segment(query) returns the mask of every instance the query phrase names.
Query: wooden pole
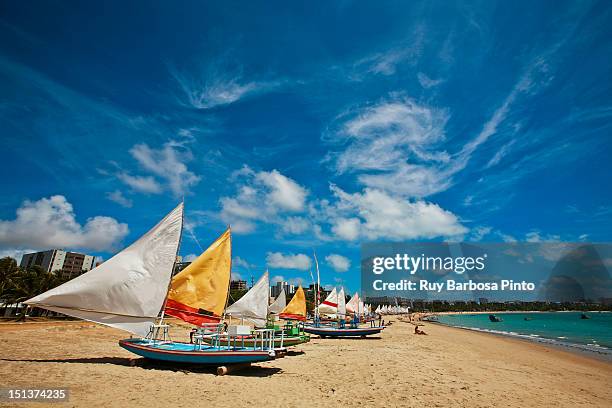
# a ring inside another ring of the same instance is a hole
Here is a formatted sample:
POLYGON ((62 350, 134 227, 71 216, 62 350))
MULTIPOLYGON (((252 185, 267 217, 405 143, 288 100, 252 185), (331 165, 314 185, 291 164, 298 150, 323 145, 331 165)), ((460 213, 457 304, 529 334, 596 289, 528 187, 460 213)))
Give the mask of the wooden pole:
POLYGON ((222 366, 217 367, 217 375, 219 376, 223 376, 230 373, 249 368, 251 367, 251 363, 239 363, 241 364, 237 364, 222 366))

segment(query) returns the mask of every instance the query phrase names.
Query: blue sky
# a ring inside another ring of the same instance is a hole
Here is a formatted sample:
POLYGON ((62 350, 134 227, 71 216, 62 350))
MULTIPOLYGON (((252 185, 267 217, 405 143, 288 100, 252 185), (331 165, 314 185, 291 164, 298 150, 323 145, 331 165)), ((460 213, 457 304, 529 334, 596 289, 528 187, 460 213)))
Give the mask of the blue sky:
POLYGON ((373 241, 546 241, 610 241, 612 214, 610 118, 612 114, 612 8, 608 2, 395 2, 373 3, 344 1, 297 6, 283 2, 215 4, 184 2, 179 7, 167 2, 105 2, 101 4, 47 1, 34 4, 4 3, 0 9, 0 131, 3 150, 2 193, 0 201, 0 250, 3 255, 53 247, 80 249, 106 258, 139 236, 185 197, 187 228, 180 251, 185 256, 200 252, 194 236, 204 248, 230 223, 234 230, 235 271, 243 277, 259 276, 267 266, 273 276, 309 282, 313 247, 318 252, 323 282, 359 289, 359 243, 373 241))

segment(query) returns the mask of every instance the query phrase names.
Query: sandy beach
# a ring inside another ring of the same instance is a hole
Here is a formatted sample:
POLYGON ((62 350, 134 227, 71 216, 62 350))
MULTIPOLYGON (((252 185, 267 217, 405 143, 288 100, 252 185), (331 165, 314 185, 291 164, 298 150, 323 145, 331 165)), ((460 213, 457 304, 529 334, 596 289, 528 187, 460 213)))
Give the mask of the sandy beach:
MULTIPOLYGON (((243 405, 304 406, 354 405, 358 401, 367 406, 453 406, 492 407, 558 406, 565 407, 588 406, 609 407, 612 402, 612 363, 602 361, 529 342, 430 324, 423 326, 429 336, 412 335, 413 325, 395 320, 379 339, 352 340, 313 339, 310 343, 297 347, 290 355, 235 374, 219 377, 214 374, 214 369, 164 366, 143 360, 118 347, 117 341, 125 336, 123 332, 86 322, 55 322, 0 325, 0 373, 2 386, 70 387, 70 402, 53 406, 190 406, 199 405, 212 406, 243 405)), ((173 336, 178 339, 188 331, 174 326, 173 336)), ((41 406, 40 403, 19 403, 11 406, 41 406)))

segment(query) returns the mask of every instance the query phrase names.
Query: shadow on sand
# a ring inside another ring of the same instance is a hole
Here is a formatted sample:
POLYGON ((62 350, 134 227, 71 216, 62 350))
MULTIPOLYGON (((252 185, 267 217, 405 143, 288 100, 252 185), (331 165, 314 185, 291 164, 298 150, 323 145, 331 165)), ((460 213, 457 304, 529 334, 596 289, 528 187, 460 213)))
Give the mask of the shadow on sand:
POLYGON ((313 338, 313 339, 326 341, 335 340, 351 340, 370 341, 375 341, 382 340, 382 337, 377 337, 365 336, 367 337, 351 336, 341 337, 325 336, 327 337, 323 337, 313 338))
MULTIPOLYGON (((109 364, 130 367, 138 367, 142 369, 181 372, 187 374, 192 373, 216 375, 216 368, 222 364, 208 365, 201 365, 185 363, 176 363, 150 360, 143 358, 103 357, 95 357, 93 358, 77 358, 55 359, 0 359, 0 361, 17 362, 50 363, 91 364, 109 364)), ((267 377, 281 372, 281 368, 271 367, 264 367, 256 365, 246 368, 230 373, 234 376, 255 377, 267 377)))

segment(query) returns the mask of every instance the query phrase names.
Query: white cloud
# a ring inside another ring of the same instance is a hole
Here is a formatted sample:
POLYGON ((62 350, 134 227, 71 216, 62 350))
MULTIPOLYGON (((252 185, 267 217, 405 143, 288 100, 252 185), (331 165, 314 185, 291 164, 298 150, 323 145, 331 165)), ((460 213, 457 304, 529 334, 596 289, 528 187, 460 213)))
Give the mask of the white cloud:
POLYGON ((289 279, 288 283, 291 285, 304 287, 305 286, 304 283, 306 282, 303 278, 299 277, 297 277, 289 279))
POLYGON ((307 231, 311 226, 310 222, 306 219, 302 217, 287 217, 281 224, 282 231, 289 234, 298 235, 303 233, 307 231))
POLYGON ((331 254, 327 256, 326 255, 325 259, 330 266, 337 272, 347 272, 350 267, 351 263, 349 259, 341 255, 337 254, 331 254))
POLYGON ((440 84, 445 81, 442 79, 433 79, 429 77, 425 74, 421 72, 420 71, 417 75, 418 80, 420 84, 423 88, 428 89, 436 86, 440 84))
POLYGON ((276 275, 272 277, 271 280, 272 283, 281 282, 285 281, 285 280, 284 276, 280 275, 276 275))
POLYGON ((238 233, 248 233, 255 230, 257 223, 263 222, 281 225, 284 233, 299 234, 305 232, 310 226, 309 222, 300 216, 292 215, 304 211, 308 191, 296 182, 276 170, 254 172, 249 166, 245 166, 240 170, 234 173, 231 178, 234 183, 238 185, 236 196, 220 198, 221 210, 221 219, 225 222, 230 223, 234 231, 238 233))
POLYGON ((445 140, 444 128, 449 116, 445 110, 418 104, 411 99, 401 95, 394 94, 374 105, 366 106, 339 118, 341 123, 334 133, 326 137, 328 142, 343 147, 341 151, 328 154, 328 160, 332 160, 338 173, 356 173, 359 181, 362 185, 412 197, 423 197, 446 189, 452 184, 447 170, 451 156, 438 146, 445 140))
MULTIPOLYGON (((524 71, 508 94, 486 122, 479 133, 453 153, 444 149, 446 123, 450 115, 446 110, 420 104, 400 93, 394 93, 375 104, 370 104, 348 112, 335 119, 338 123, 323 137, 337 148, 326 156, 339 173, 355 173, 359 182, 365 187, 384 190, 390 194, 408 197, 426 197, 446 190, 453 185, 455 176, 465 169, 476 150, 498 132, 519 97, 531 94, 549 83, 551 76, 548 65, 543 57, 537 57, 524 71)), ((509 142, 491 158, 487 166, 491 167, 500 162, 511 149, 513 142, 509 142)), ((432 84, 422 74, 419 79, 426 85, 432 84)))
POLYGON ((275 169, 270 172, 262 171, 256 174, 256 178, 269 188, 267 195, 268 200, 272 203, 276 205, 281 209, 289 211, 299 211, 303 210, 307 191, 293 180, 283 175, 275 169))
POLYGON ((265 80, 258 81, 244 79, 241 71, 227 66, 217 66, 213 64, 207 69, 201 70, 195 75, 173 69, 170 71, 183 94, 179 99, 180 104, 197 109, 208 109, 231 104, 250 96, 268 92, 282 85, 284 81, 277 80, 273 81, 265 80))
POLYGON ((179 145, 173 141, 169 141, 160 149, 151 148, 146 144, 137 144, 130 149, 131 154, 145 170, 153 174, 166 181, 168 187, 175 197, 179 197, 189 192, 189 189, 200 181, 200 176, 198 176, 188 169, 184 162, 192 159, 191 151, 188 149, 181 149, 179 145))
POLYGON ((347 239, 353 238, 378 239, 387 238, 396 240, 403 239, 431 238, 438 237, 460 237, 468 231, 454 214, 441 208, 435 204, 422 201, 412 201, 398 197, 392 196, 381 190, 366 188, 363 193, 347 193, 333 184, 330 188, 338 200, 333 206, 327 209, 331 222, 335 223, 332 229, 340 238, 347 239), (345 214, 351 214, 353 218, 347 218, 345 214))
POLYGON ((504 234, 504 233, 498 231, 497 234, 502 240, 504 242, 508 243, 512 243, 517 242, 517 239, 513 236, 508 234, 504 234))
POLYGON ((337 236, 342 239, 351 241, 355 240, 359 237, 361 222, 359 218, 338 218, 333 221, 332 232, 337 236))
POLYGON ((121 223, 110 217, 100 216, 90 217, 84 225, 79 224, 76 220, 72 205, 61 194, 34 201, 25 200, 16 212, 18 216, 13 220, 0 220, 0 246, 12 248, 34 248, 39 249, 62 248, 79 248, 97 250, 113 250, 129 232, 127 224, 121 223))
POLYGON ((256 265, 251 265, 249 262, 242 258, 238 256, 232 258, 232 265, 236 267, 242 268, 246 268, 248 269, 255 266, 256 265))
POLYGON ((472 228, 469 239, 472 241, 480 241, 486 236, 490 234, 492 230, 492 228, 488 226, 479 226, 473 229, 472 228))
POLYGON ((268 252, 266 257, 266 261, 269 267, 274 268, 287 269, 308 270, 311 266, 311 258, 304 254, 285 254, 278 252, 268 252))
POLYGON ((149 194, 160 194, 162 191, 162 187, 153 177, 149 176, 133 176, 125 172, 117 173, 117 177, 123 182, 134 190, 134 191, 149 194))
POLYGON ((550 234, 543 234, 538 230, 532 230, 525 235, 525 240, 528 242, 532 242, 536 243, 543 242, 557 242, 562 238, 558 235, 550 234))
POLYGON ((133 201, 124 196, 122 192, 119 190, 114 190, 116 191, 106 193, 106 198, 122 206, 127 208, 131 208, 133 204, 133 201))
POLYGON ((196 258, 197 260, 198 255, 194 254, 187 254, 189 255, 185 255, 182 260, 184 261, 182 262, 193 262, 196 258))
POLYGON ((16 260, 17 264, 19 265, 21 261, 22 256, 27 253, 37 252, 37 250, 31 249, 22 249, 7 248, 3 249, 0 249, 0 258, 10 257, 16 260))

